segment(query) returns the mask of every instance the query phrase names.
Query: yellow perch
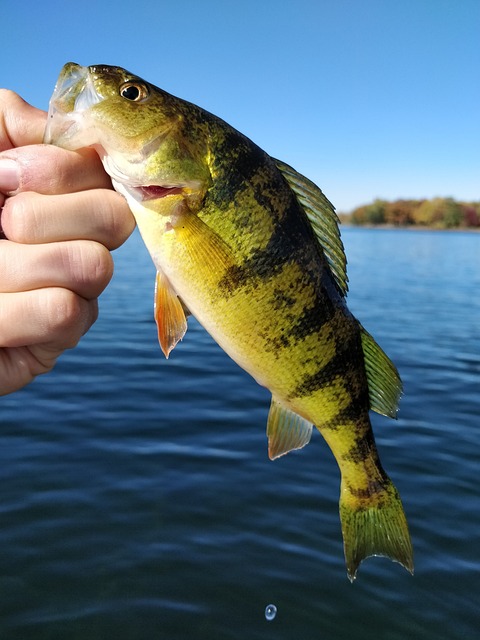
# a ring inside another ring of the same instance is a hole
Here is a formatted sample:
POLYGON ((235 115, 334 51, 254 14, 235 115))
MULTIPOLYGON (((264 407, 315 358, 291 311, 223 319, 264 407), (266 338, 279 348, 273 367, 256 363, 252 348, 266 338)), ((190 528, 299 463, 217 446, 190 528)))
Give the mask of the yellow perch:
POLYGON ((70 63, 63 68, 50 103, 46 141, 71 150, 92 145, 99 154, 115 188, 126 198, 157 269, 155 311, 160 344, 166 357, 187 331, 186 309, 193 314, 219 344, 244 369, 273 394, 267 427, 269 456, 273 459, 308 444, 314 424, 330 446, 341 470, 340 511, 348 576, 353 581, 361 560, 372 555, 388 556, 413 573, 412 549, 406 519, 397 490, 381 466, 369 418, 369 409, 394 418, 402 386, 394 365, 346 307, 347 286, 346 262, 334 208, 317 186, 289 166, 273 158, 228 124, 197 106, 173 96, 120 68, 102 65, 85 67, 70 63))

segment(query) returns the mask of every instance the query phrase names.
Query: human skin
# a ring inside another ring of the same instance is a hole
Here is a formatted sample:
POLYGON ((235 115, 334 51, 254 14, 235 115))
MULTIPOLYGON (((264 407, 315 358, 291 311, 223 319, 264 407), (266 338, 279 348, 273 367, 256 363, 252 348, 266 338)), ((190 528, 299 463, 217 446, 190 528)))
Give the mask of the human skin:
POLYGON ((134 229, 134 220, 123 197, 113 191, 109 177, 105 173, 96 153, 90 149, 73 152, 42 144, 47 114, 29 105, 13 92, 0 89, 0 396, 10 393, 26 385, 38 375, 50 371, 63 351, 74 347, 96 320, 98 312, 97 299, 109 282, 113 272, 113 263, 110 251, 121 245, 134 229))

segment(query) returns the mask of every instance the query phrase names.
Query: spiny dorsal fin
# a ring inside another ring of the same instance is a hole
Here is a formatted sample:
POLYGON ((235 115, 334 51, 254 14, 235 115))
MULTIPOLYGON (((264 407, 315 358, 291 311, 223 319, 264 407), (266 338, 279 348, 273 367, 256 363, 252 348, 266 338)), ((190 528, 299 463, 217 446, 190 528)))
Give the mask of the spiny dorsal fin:
POLYGON ((399 400, 402 393, 402 383, 398 372, 395 366, 369 333, 360 325, 361 337, 369 389, 370 408, 374 411, 378 413, 389 417, 396 418, 399 400))
POLYGON ((312 424, 290 410, 284 407, 280 404, 272 397, 271 405, 268 417, 267 427, 268 447, 268 453, 271 461, 295 449, 300 449, 310 442, 312 431, 312 424))
POLYGON ((317 185, 303 176, 290 166, 274 158, 275 165, 280 170, 295 194, 299 202, 304 209, 327 260, 336 282, 344 296, 348 290, 348 280, 346 270, 346 257, 339 230, 339 221, 333 206, 317 185))

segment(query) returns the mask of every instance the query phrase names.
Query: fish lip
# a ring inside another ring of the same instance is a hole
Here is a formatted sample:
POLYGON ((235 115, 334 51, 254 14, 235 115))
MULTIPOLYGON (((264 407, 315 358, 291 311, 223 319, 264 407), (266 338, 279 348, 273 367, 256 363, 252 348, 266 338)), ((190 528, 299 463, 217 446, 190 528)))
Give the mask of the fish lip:
POLYGON ((56 139, 65 135, 70 127, 75 123, 75 117, 71 112, 75 107, 68 109, 68 98, 74 87, 78 90, 78 84, 80 81, 83 85, 88 72, 87 68, 74 63, 66 63, 62 69, 57 80, 53 93, 50 100, 44 137, 44 143, 49 144, 55 144, 56 139))
POLYGON ((197 181, 170 183, 153 182, 141 177, 134 179, 124 173, 115 162, 113 157, 100 145, 92 145, 100 157, 104 167, 111 179, 115 189, 124 195, 128 195, 138 202, 145 202, 163 198, 173 195, 186 194, 187 192, 198 191, 201 189, 201 183, 197 181))
POLYGON ((72 93, 73 89, 75 89, 74 98, 82 90, 86 80, 89 75, 89 68, 73 63, 66 63, 60 72, 52 97, 54 102, 62 101, 63 103, 72 93))
POLYGON ((177 195, 183 193, 183 187, 174 186, 172 187, 156 185, 150 185, 146 186, 133 187, 140 194, 142 201, 146 201, 155 199, 164 198, 170 195, 177 195))
POLYGON ((81 145, 76 144, 76 136, 81 131, 84 115, 84 111, 101 100, 94 87, 88 67, 81 66, 75 63, 67 63, 62 69, 50 100, 44 139, 44 144, 60 144, 66 148, 75 149, 80 146, 86 146, 83 140, 81 145))
POLYGON ((165 198, 174 195, 179 195, 184 194, 185 185, 180 185, 168 186, 151 184, 147 185, 134 185, 126 183, 122 183, 123 190, 129 194, 133 199, 139 202, 148 202, 165 198))

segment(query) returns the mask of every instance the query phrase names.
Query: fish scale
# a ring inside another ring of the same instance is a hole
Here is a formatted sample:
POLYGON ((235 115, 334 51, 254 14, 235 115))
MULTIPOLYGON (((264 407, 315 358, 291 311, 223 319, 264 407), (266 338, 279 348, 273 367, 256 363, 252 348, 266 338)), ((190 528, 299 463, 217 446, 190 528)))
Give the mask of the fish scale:
POLYGON ((173 96, 121 68, 102 65, 83 67, 69 62, 62 71, 51 100, 45 141, 70 149, 95 146, 116 189, 125 196, 157 269, 155 311, 160 344, 167 358, 188 329, 184 309, 192 313, 219 344, 240 365, 272 393, 267 430, 269 456, 273 459, 308 444, 315 424, 335 456, 341 472, 339 507, 348 577, 353 580, 363 559, 372 555, 388 556, 413 572, 412 546, 399 494, 380 463, 369 416, 370 409, 394 418, 402 386, 394 365, 346 307, 347 286, 346 261, 334 208, 317 186, 283 162, 274 159, 224 121, 190 103, 173 96))

